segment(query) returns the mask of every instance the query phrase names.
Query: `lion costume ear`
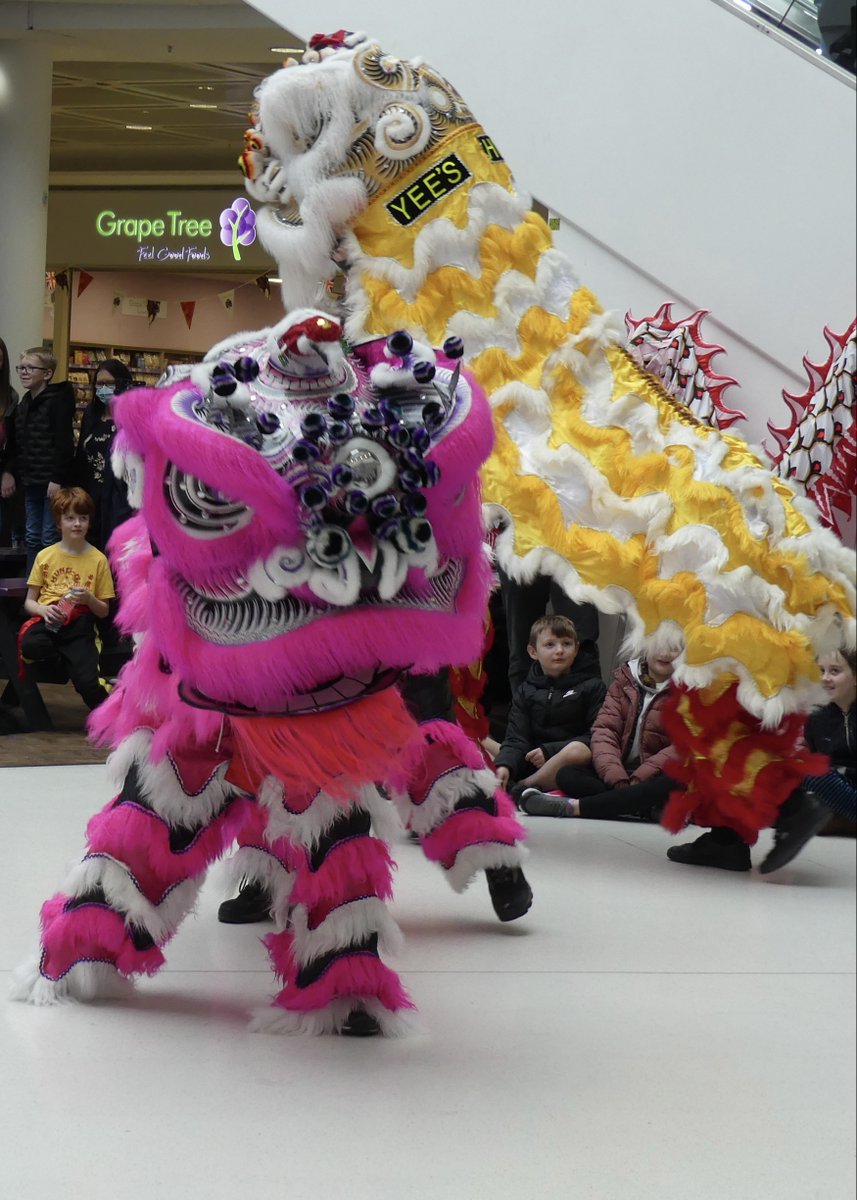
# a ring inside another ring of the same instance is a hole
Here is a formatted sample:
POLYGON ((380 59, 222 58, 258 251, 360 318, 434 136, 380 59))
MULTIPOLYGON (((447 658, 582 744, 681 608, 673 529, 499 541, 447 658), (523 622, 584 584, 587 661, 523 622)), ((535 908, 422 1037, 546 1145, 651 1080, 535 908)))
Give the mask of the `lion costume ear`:
POLYGON ((359 78, 370 86, 396 92, 416 92, 421 81, 419 68, 392 55, 383 52, 379 44, 372 43, 356 54, 353 61, 354 69, 359 78))

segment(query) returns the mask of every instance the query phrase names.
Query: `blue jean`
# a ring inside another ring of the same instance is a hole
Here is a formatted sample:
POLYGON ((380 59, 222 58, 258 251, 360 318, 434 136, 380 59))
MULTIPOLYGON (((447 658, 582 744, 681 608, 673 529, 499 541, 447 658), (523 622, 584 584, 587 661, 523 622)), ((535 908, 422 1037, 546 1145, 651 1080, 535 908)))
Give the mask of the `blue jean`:
POLYGON ((47 496, 47 485, 27 485, 24 490, 25 510, 25 541, 27 556, 26 568, 28 578, 39 550, 60 541, 60 533, 56 527, 51 509, 51 503, 47 496))

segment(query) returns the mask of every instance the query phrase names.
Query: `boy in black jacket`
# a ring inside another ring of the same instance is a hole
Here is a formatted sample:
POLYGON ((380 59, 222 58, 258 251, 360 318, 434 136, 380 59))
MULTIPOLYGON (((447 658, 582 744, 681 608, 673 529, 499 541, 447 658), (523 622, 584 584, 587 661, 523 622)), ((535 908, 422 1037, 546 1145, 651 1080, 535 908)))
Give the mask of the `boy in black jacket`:
POLYGON ((527 678, 519 687, 514 696, 505 737, 495 760, 495 769, 502 787, 508 787, 510 780, 516 783, 512 794, 519 794, 526 786, 548 791, 556 786, 556 770, 566 765, 585 766, 591 761, 590 739, 592 726, 606 694, 605 683, 586 670, 574 670, 579 645, 575 627, 567 617, 553 615, 540 618, 532 625, 528 647, 529 656, 534 661, 527 678))

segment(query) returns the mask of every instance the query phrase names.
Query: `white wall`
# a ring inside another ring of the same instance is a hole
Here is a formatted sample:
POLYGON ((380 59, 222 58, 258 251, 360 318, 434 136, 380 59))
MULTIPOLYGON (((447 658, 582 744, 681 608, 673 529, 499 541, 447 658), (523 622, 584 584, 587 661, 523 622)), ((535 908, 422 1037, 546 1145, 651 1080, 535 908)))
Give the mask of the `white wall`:
POLYGON ((768 416, 785 423, 780 389, 803 390, 802 356, 824 359, 823 325, 844 331, 854 314, 855 236, 855 109, 853 88, 708 0, 531 0, 436 1, 429 6, 395 5, 388 0, 250 0, 251 5, 301 36, 342 28, 363 28, 395 54, 425 57, 451 79, 503 151, 520 184, 565 219, 557 240, 607 306, 643 316, 671 298, 679 309, 707 308, 706 336, 729 350, 714 366, 743 383, 725 398, 750 416, 744 435, 761 441, 768 416))

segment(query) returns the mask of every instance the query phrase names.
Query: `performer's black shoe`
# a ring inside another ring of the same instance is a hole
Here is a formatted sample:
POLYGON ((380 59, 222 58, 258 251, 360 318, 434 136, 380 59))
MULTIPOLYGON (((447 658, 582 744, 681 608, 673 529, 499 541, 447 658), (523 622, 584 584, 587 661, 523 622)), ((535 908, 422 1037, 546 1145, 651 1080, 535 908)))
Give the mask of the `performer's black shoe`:
POLYGON ((735 834, 734 840, 724 841, 712 832, 708 832, 693 842, 670 847, 667 851, 667 857, 672 861, 690 865, 713 867, 733 871, 750 871, 752 864, 749 846, 735 834))
POLYGON ((831 811, 814 796, 799 788, 783 806, 774 827, 775 842, 773 847, 759 867, 760 873, 767 874, 780 869, 792 861, 809 840, 822 830, 830 819, 831 811))
POLYGON ((218 919, 221 923, 238 924, 245 924, 263 922, 271 919, 272 896, 269 890, 263 885, 255 881, 245 881, 241 885, 237 896, 222 903, 218 910, 218 919))
POLYGON ((530 909, 533 899, 532 890, 520 868, 506 868, 500 867, 486 869, 490 897, 496 914, 501 921, 507 922, 520 918, 530 909))
POLYGON ((362 1009, 354 1009, 349 1014, 340 1031, 341 1036, 356 1037, 369 1037, 378 1035, 381 1031, 379 1023, 375 1017, 362 1009))

